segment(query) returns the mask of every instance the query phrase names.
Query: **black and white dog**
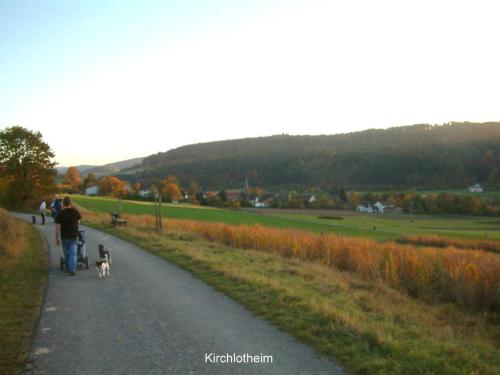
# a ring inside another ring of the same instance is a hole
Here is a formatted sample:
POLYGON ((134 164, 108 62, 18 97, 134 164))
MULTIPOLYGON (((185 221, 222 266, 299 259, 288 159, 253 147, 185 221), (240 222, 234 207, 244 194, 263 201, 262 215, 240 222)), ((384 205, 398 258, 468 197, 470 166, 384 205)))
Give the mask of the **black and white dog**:
POLYGON ((99 277, 105 277, 110 275, 110 267, 112 263, 111 253, 111 249, 106 249, 103 245, 99 245, 99 255, 100 259, 96 262, 96 268, 98 272, 99 277))

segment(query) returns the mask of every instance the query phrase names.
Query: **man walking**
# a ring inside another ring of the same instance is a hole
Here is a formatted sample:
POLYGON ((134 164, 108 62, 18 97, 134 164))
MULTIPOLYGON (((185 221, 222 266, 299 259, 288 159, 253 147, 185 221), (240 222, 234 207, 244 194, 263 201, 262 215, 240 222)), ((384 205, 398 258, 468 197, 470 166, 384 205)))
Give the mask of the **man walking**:
POLYGON ((61 200, 59 199, 59 195, 56 194, 51 204, 51 214, 54 220, 56 220, 55 219, 61 210, 61 200))
POLYGON ((42 218, 42 225, 46 224, 45 223, 45 217, 46 205, 45 200, 42 200, 40 205, 39 208, 40 213, 42 218))
POLYGON ((78 210, 72 207, 70 197, 65 197, 63 201, 63 205, 62 209, 55 219, 56 227, 56 243, 58 247, 62 243, 66 266, 67 270, 71 276, 75 275, 76 264, 77 260, 78 233, 81 216, 78 210))

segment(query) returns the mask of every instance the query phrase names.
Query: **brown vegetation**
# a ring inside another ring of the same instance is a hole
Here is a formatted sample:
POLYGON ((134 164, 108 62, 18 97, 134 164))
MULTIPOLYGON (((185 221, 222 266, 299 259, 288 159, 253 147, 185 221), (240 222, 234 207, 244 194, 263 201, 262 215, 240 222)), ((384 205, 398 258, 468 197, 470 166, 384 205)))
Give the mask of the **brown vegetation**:
POLYGON ((71 187, 72 191, 79 191, 83 183, 83 180, 79 171, 77 167, 73 166, 68 168, 65 174, 65 178, 67 182, 71 187))
POLYGON ((21 374, 25 366, 34 328, 43 302, 43 294, 47 280, 47 272, 48 264, 47 249, 41 235, 36 228, 21 220, 14 220, 7 211, 0 209, 0 345, 0 374, 5 375, 21 374))
MULTIPOLYGON (((393 242, 381 243, 364 238, 340 237, 333 235, 319 235, 301 231, 269 228, 258 225, 248 226, 244 225, 234 226, 221 223, 212 223, 184 220, 167 220, 166 225, 168 231, 194 234, 207 240, 239 248, 254 249, 279 254, 285 257, 317 262, 340 270, 352 272, 367 280, 381 280, 415 297, 448 301, 469 307, 496 310, 500 309, 500 255, 480 250, 464 251, 453 247, 441 248, 404 245, 393 242)), ((131 226, 154 228, 154 217, 146 215, 142 216, 125 216, 131 226)), ((96 219, 101 222, 109 222, 107 215, 89 214, 87 218, 96 219)))
POLYGON ((418 236, 405 236, 397 240, 398 242, 402 243, 426 246, 439 247, 444 248, 449 246, 462 249, 473 249, 482 250, 500 253, 500 241, 484 240, 476 240, 458 239, 435 236, 418 236))
POLYGON ((99 190, 102 194, 109 195, 116 197, 122 197, 127 194, 126 183, 118 178, 113 176, 106 176, 99 179, 98 184, 99 190))
POLYGON ((17 224, 8 212, 0 207, 0 256, 17 257, 21 254, 26 244, 25 228, 18 223, 17 224))

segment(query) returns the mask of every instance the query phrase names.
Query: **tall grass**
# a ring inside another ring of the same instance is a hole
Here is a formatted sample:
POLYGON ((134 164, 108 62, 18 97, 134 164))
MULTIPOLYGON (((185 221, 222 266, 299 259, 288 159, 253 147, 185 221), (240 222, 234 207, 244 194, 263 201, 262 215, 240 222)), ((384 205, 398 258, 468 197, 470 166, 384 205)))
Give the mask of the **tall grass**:
MULTIPOLYGON (((453 247, 441 248, 404 245, 393 242, 381 243, 366 238, 340 237, 333 235, 318 235, 303 231, 278 229, 255 225, 249 226, 245 225, 233 226, 221 223, 186 220, 166 220, 166 227, 169 232, 190 233, 211 241, 238 248, 253 249, 279 254, 285 257, 313 261, 345 271, 356 273, 366 280, 381 280, 415 297, 440 300, 474 308, 500 310, 500 255, 480 250, 464 251, 453 247)), ((126 216, 129 225, 145 228, 154 227, 154 216, 126 216)), ((109 222, 107 215, 89 214, 103 222, 109 222)))
POLYGON ((500 241, 484 240, 459 239, 455 238, 449 238, 437 236, 432 236, 414 235, 412 236, 405 236, 397 240, 398 242, 403 243, 427 246, 438 247, 444 248, 450 246, 463 249, 476 249, 500 253, 500 241))
POLYGON ((16 222, 8 212, 0 207, 0 256, 5 255, 14 258, 20 255, 25 247, 26 243, 25 227, 16 222))
POLYGON ((48 276, 48 265, 47 248, 40 233, 33 226, 21 220, 14 220, 7 211, 0 209, 0 374, 6 375, 23 373, 36 321, 38 317, 43 300, 44 291, 48 276))

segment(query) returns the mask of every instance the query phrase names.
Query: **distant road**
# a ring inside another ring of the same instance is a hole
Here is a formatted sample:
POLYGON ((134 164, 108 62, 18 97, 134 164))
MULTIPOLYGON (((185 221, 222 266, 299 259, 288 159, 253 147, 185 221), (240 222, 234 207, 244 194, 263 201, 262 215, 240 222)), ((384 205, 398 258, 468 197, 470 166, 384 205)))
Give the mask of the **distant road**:
MULTIPOLYGON (((249 311, 179 268, 129 243, 94 229, 83 227, 86 232, 89 263, 96 263, 98 243, 113 249, 113 264, 110 278, 99 279, 94 267, 88 270, 80 271, 73 278, 59 271, 60 248, 56 248, 54 238, 54 225, 50 217, 45 226, 37 225, 48 241, 50 257, 49 282, 46 298, 30 356, 29 374, 93 374, 267 374, 338 374, 343 373, 335 363, 318 355, 310 348, 299 343, 267 322, 252 315, 249 311), (213 363, 229 358, 225 354, 244 356, 248 354, 268 361, 272 355, 272 363, 234 364, 213 363)), ((31 222, 31 215, 16 215, 31 222)))

